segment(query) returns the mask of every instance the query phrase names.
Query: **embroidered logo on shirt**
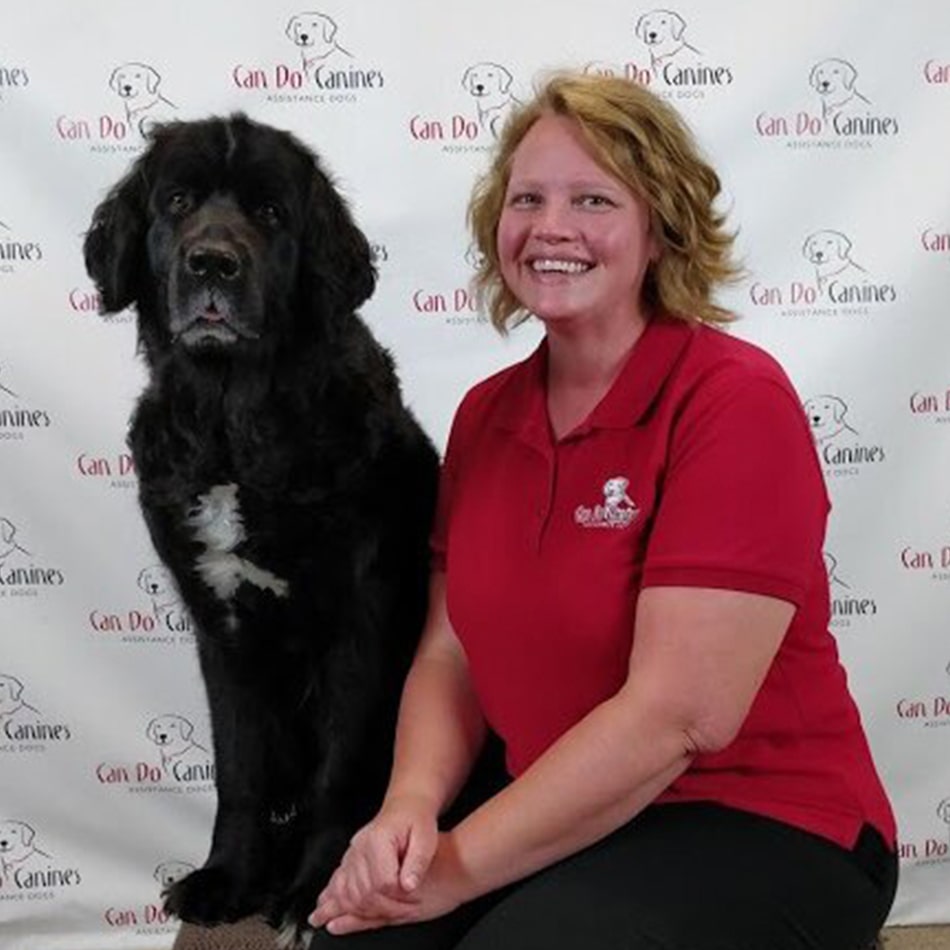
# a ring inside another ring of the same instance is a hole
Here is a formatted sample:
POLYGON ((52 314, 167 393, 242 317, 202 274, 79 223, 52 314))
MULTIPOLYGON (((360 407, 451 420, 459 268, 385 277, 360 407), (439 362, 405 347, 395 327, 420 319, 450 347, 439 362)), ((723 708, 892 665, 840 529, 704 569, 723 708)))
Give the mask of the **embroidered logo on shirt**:
POLYGON ((630 481, 622 476, 615 476, 608 479, 603 486, 604 504, 597 504, 593 508, 581 505, 576 508, 574 514, 575 523, 586 528, 606 528, 621 529, 629 527, 639 514, 639 509, 626 493, 630 481))

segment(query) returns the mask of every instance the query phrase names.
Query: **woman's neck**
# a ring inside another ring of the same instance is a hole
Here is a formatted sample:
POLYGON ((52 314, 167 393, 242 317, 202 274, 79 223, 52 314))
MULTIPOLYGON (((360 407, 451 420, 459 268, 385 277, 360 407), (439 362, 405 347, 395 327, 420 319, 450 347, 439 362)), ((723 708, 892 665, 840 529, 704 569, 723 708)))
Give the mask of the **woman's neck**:
POLYGON ((552 430, 556 438, 561 438, 583 421, 607 392, 619 374, 633 347, 647 325, 646 317, 619 326, 611 332, 584 332, 574 333, 560 327, 548 326, 546 332, 548 351, 547 380, 547 403, 552 430))

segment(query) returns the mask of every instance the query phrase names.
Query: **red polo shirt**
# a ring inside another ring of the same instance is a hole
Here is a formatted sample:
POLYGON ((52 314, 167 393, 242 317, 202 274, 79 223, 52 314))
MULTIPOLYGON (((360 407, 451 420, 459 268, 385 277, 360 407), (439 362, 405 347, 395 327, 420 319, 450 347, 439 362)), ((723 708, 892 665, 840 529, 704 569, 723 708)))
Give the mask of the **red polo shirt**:
POLYGON ((433 547, 437 566, 446 569, 448 614, 468 656, 473 681, 487 719, 506 743, 509 769, 516 776, 586 713, 619 690, 625 679, 639 591, 648 586, 698 586, 754 592, 789 601, 798 610, 737 738, 722 752, 702 756, 657 799, 662 802, 709 800, 782 820, 851 847, 866 820, 893 844, 896 831, 829 628, 829 588, 821 551, 829 503, 812 438, 797 395, 779 365, 763 351, 716 329, 660 316, 642 334, 616 381, 584 423, 558 442, 551 435, 546 406, 546 347, 544 342, 530 358, 485 380, 466 394, 454 421, 447 450, 433 547))

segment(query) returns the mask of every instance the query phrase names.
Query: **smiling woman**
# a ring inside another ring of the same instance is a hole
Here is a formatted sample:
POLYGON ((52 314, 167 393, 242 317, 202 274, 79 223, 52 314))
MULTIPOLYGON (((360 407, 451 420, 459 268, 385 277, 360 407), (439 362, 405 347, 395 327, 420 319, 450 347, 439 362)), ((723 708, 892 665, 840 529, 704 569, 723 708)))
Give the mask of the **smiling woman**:
MULTIPOLYGON (((554 77, 507 123, 492 166, 475 191, 469 214, 481 254, 477 281, 498 329, 530 317, 544 324, 544 340, 532 356, 473 387, 455 416, 442 473, 428 622, 403 694, 392 775, 383 808, 354 838, 310 919, 336 936, 400 923, 406 932, 347 941, 347 947, 489 950, 494 947, 703 950, 742 946, 786 950, 867 950, 888 913, 896 884, 895 826, 829 631, 829 581, 822 553, 829 503, 807 420, 791 383, 771 356, 715 327, 733 318, 714 301, 716 289, 736 275, 724 222, 713 206, 720 184, 677 114, 642 87, 621 79, 568 75, 554 77), (505 743, 508 782, 458 821, 439 818, 466 779, 489 726, 505 743)), ((319 932, 311 948, 334 945, 319 932)))

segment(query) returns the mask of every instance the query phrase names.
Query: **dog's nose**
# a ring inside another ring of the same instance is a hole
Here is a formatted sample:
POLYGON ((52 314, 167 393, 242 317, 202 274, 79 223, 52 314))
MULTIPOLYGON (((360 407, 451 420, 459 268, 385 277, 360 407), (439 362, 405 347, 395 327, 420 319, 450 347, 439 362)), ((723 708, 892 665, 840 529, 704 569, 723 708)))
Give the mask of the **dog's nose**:
POLYGON ((301 43, 306 44, 309 38, 309 34, 305 33, 300 33, 299 36, 301 43))
POLYGON ((193 276, 203 278, 218 278, 224 280, 233 280, 241 274, 241 264, 238 255, 228 247, 219 244, 203 243, 193 247, 187 252, 185 260, 186 271, 193 276))

